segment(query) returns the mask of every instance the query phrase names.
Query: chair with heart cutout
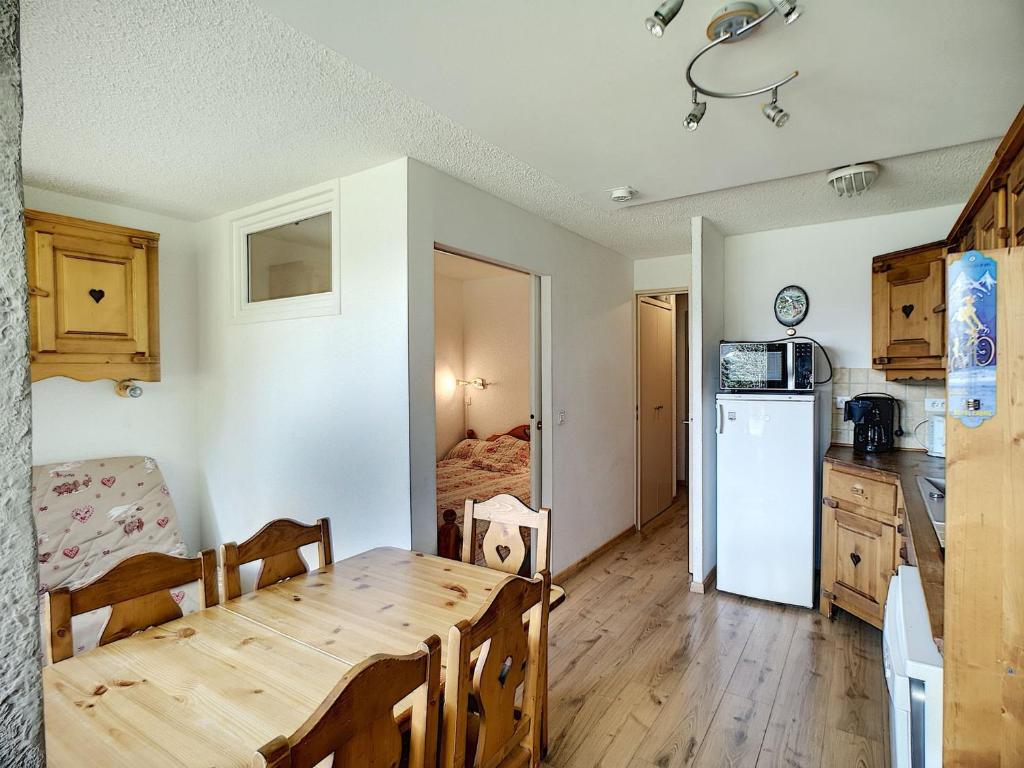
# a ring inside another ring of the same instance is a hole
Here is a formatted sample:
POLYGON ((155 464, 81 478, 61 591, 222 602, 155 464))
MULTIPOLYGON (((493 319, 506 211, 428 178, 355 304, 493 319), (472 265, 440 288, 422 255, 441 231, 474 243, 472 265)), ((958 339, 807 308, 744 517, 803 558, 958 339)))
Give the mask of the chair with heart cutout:
POLYGON ((550 541, 549 520, 550 510, 543 508, 535 511, 511 494, 500 494, 486 501, 466 500, 465 505, 462 561, 468 563, 476 562, 477 523, 486 520, 488 526, 481 545, 486 566, 506 573, 524 575, 549 569, 548 556, 550 541), (527 560, 527 550, 520 528, 536 530, 536 561, 532 570, 527 560))
POLYGON ((179 557, 157 552, 145 552, 128 557, 94 580, 75 588, 64 586, 50 591, 47 597, 46 608, 48 628, 47 657, 49 662, 55 663, 71 657, 75 647, 72 630, 73 617, 108 607, 112 610, 99 641, 102 645, 122 639, 136 632, 183 617, 183 611, 172 590, 192 582, 199 582, 201 586, 201 609, 217 605, 218 599, 215 550, 209 549, 192 558, 179 557))

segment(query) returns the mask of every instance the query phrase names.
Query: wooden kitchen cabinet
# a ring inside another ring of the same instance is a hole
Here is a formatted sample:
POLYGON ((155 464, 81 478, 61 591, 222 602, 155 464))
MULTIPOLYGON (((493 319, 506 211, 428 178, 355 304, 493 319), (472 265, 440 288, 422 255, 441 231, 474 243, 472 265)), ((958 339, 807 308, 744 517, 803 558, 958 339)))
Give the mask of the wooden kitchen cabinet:
POLYGON ((890 579, 900 564, 904 525, 897 484, 890 476, 867 469, 859 469, 826 463, 824 469, 822 520, 820 612, 830 618, 835 608, 841 608, 877 627, 882 628, 885 601, 890 579))
POLYGON ((25 210, 27 268, 30 288, 30 345, 32 381, 63 375, 80 381, 133 379, 159 381, 158 234, 43 212, 25 210))
POLYGON ((1022 152, 1011 166, 1008 178, 1007 194, 1008 240, 1008 246, 1024 246, 1024 152, 1022 152))
POLYGON ((875 370, 884 370, 888 380, 905 379, 945 379, 945 240, 925 245, 875 257, 872 266, 872 363, 875 370))

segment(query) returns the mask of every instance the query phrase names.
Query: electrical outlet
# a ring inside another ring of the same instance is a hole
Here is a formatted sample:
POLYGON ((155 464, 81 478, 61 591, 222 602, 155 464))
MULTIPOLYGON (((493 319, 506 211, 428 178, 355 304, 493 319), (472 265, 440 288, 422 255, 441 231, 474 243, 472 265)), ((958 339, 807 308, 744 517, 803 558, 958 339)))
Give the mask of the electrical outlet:
POLYGON ((942 398, 927 398, 925 401, 925 412, 934 414, 945 413, 946 409, 946 400, 942 398))
POLYGON ((845 408, 845 404, 852 398, 841 396, 837 396, 835 399, 835 408, 838 410, 842 410, 845 408))

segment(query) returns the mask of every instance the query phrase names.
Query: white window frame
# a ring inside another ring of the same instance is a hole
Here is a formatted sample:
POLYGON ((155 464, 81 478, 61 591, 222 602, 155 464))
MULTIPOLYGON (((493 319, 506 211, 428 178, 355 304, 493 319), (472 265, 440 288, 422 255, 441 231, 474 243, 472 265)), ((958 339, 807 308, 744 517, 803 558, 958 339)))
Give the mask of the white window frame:
POLYGON ((233 321, 237 323, 259 322, 341 314, 340 249, 340 182, 336 180, 271 200, 246 209, 237 217, 231 220, 232 260, 231 299, 233 321), (253 302, 249 301, 249 273, 248 238, 251 234, 324 214, 331 214, 331 288, 329 292, 253 302))

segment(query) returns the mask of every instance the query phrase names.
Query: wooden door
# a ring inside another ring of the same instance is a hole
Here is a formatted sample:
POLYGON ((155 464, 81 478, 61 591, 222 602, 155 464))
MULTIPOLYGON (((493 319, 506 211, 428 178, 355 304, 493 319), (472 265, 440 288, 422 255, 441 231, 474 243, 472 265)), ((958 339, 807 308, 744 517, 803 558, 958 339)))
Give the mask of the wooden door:
POLYGON ((673 480, 674 444, 673 370, 674 366, 674 309, 673 304, 642 296, 638 306, 638 387, 640 518, 641 527, 670 505, 674 496, 673 480))
POLYGON ((873 265, 873 364, 880 367, 928 367, 945 354, 944 315, 945 274, 944 270, 945 252, 942 246, 879 260, 873 265))

